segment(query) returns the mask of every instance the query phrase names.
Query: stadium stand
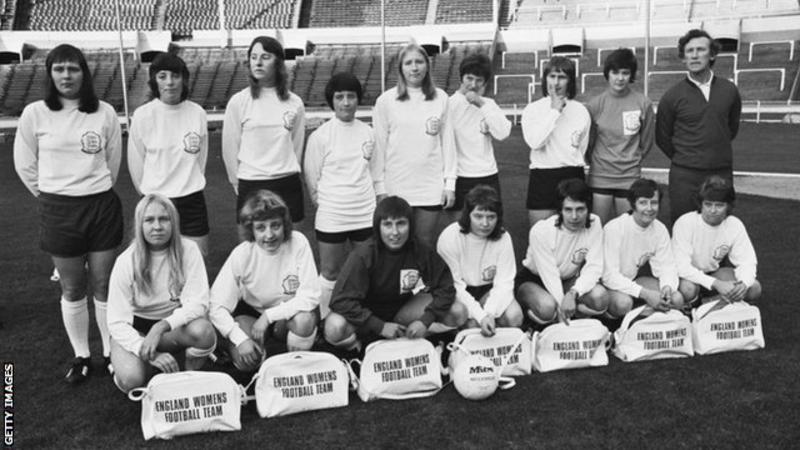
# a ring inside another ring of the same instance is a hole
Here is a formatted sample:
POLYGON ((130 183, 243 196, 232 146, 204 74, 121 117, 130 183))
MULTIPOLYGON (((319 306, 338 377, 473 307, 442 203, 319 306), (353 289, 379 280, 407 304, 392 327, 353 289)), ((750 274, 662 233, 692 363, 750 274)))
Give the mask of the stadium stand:
MULTIPOLYGON (((387 23, 396 31, 412 36, 432 49, 431 73, 436 84, 450 94, 459 86, 458 66, 465 55, 478 51, 493 57, 496 75, 488 87, 501 105, 521 105, 540 96, 542 62, 559 50, 560 33, 578 25, 588 29, 642 19, 641 0, 613 0, 597 2, 582 0, 474 0, 387 0, 387 23), (461 24, 480 22, 492 26, 494 13, 500 17, 486 40, 468 41, 452 35, 461 24), (501 35, 516 32, 528 43, 522 47, 508 48, 501 35)), ((384 77, 381 81, 381 48, 377 41, 380 7, 379 0, 225 0, 225 25, 232 29, 271 30, 273 36, 295 43, 301 51, 296 60, 287 61, 290 86, 312 108, 326 108, 323 89, 330 76, 337 71, 351 71, 364 83, 364 105, 371 105, 380 94, 382 80, 387 88, 397 84, 397 53, 404 38, 387 41, 384 77), (298 25, 321 31, 314 39, 306 38, 297 26, 299 13, 308 17, 298 25), (353 28, 352 39, 344 28, 353 28)), ((715 35, 725 35, 729 52, 719 56, 714 72, 737 82, 745 100, 788 101, 792 86, 797 84, 799 58, 794 48, 798 41, 772 35, 761 38, 736 17, 789 14, 789 22, 800 13, 797 0, 653 0, 655 21, 679 16, 678 28, 690 26, 710 27, 715 35), (730 18, 725 22, 685 22, 696 17, 730 18)), ((210 110, 223 109, 232 94, 248 86, 245 38, 234 39, 234 46, 221 47, 211 36, 219 36, 218 0, 132 0, 125 3, 123 28, 133 30, 167 29, 173 32, 170 50, 184 58, 192 71, 191 99, 210 110), (184 46, 182 38, 204 36, 209 39, 184 46)), ((4 24, 27 24, 31 30, 113 30, 113 0, 88 0, 81 2, 64 0, 4 1, 4 24)), ((125 74, 120 73, 117 49, 86 49, 98 94, 121 112, 123 108, 121 80, 125 78, 131 111, 148 99, 147 65, 130 52, 125 57, 125 74)), ((27 103, 42 97, 43 64, 47 49, 29 45, 19 54, 23 62, 0 66, 0 114, 16 116, 27 103)), ((586 31, 565 50, 579 64, 579 99, 585 99, 605 89, 601 64, 605 54, 618 45, 633 46, 643 68, 644 51, 640 36, 602 42, 586 31)), ((670 29, 650 47, 649 95, 656 102, 665 90, 684 76, 685 67, 677 56, 675 30, 670 29)), ((642 90, 641 78, 635 88, 642 90)))
POLYGON ((458 23, 489 22, 493 19, 492 2, 483 0, 465 0, 461 1, 439 1, 437 6, 436 17, 436 23, 458 23))
MULTIPOLYGON (((349 27, 376 26, 381 24, 380 13, 380 0, 306 0, 313 1, 311 8, 310 27, 349 27)), ((386 0, 385 7, 386 26, 402 26, 420 24, 425 24, 429 0, 386 0)))
POLYGON ((291 28, 295 7, 295 0, 268 0, 264 1, 250 0, 225 0, 224 6, 225 10, 226 27, 230 29, 254 29, 277 28, 291 28))

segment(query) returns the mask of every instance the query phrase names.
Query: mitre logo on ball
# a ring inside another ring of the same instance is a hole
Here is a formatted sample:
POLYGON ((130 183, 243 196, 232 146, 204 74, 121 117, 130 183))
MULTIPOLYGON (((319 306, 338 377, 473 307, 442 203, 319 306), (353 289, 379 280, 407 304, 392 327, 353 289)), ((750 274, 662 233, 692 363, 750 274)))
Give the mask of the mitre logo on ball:
POLYGON ((499 381, 498 377, 499 373, 491 360, 479 354, 471 354, 459 359, 452 371, 452 377, 453 383, 457 391, 465 398, 471 400, 482 400, 489 397, 497 390, 499 381))

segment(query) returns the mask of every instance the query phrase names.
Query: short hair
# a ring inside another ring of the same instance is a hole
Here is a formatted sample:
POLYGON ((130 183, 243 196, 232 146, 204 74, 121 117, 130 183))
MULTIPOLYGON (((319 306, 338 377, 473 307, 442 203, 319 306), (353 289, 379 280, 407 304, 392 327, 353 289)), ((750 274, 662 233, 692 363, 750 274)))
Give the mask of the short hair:
POLYGON ((433 100, 437 94, 435 86, 432 79, 431 70, 432 70, 430 58, 424 48, 414 43, 409 43, 400 50, 398 56, 398 69, 397 92, 397 99, 401 101, 408 100, 407 82, 402 70, 404 57, 412 51, 418 52, 422 55, 427 67, 425 75, 422 82, 422 90, 426 101, 433 100))
POLYGON ((487 83, 491 77, 492 71, 491 62, 487 56, 481 53, 475 53, 465 57, 462 61, 459 68, 459 76, 462 80, 465 74, 470 74, 482 77, 487 83))
POLYGON ((704 180, 700 186, 699 190, 696 197, 697 211, 701 213, 703 201, 713 201, 724 202, 728 204, 728 208, 727 212, 729 215, 735 205, 735 190, 730 180, 718 175, 711 175, 704 180))
POLYGON ((283 199, 277 194, 268 190, 262 189, 249 194, 239 212, 239 234, 242 239, 252 242, 256 239, 253 230, 253 223, 259 221, 263 221, 276 218, 280 218, 283 222, 284 236, 284 242, 290 241, 293 227, 289 209, 283 199))
POLYGON ((635 209, 635 203, 638 198, 644 198, 651 199, 657 192, 658 196, 658 199, 661 200, 663 193, 656 182, 654 180, 646 178, 640 178, 633 182, 627 193, 627 199, 632 209, 635 209))
POLYGON ((584 180, 577 178, 570 178, 559 182, 556 188, 559 207, 557 213, 558 217, 555 226, 560 227, 563 223, 563 207, 566 199, 570 199, 574 201, 581 202, 585 204, 589 212, 586 219, 585 228, 591 227, 592 195, 591 190, 584 180))
POLYGON ((44 101, 47 107, 53 111, 60 111, 63 107, 59 92, 52 79, 52 66, 56 63, 73 62, 78 64, 82 72, 82 82, 79 92, 79 106, 78 111, 86 113, 93 113, 97 111, 99 107, 99 100, 95 92, 94 88, 92 75, 85 57, 81 50, 69 44, 60 44, 51 50, 46 57, 45 64, 46 69, 45 84, 44 101))
POLYGON ((568 77, 567 90, 567 99, 573 99, 576 95, 577 90, 576 85, 576 70, 574 62, 568 58, 561 56, 553 56, 545 67, 543 73, 542 86, 543 96, 548 96, 548 90, 546 80, 550 72, 557 71, 561 71, 568 77))
POLYGON ((144 196, 136 205, 134 214, 133 233, 133 273, 134 283, 139 291, 146 294, 153 292, 151 272, 152 256, 149 245, 144 236, 143 226, 145 213, 148 206, 155 203, 161 205, 166 211, 171 223, 171 235, 167 247, 167 268, 169 275, 170 291, 176 295, 181 292, 185 279, 185 275, 183 271, 183 247, 179 228, 180 220, 178 211, 172 202, 166 197, 160 194, 151 193, 144 196))
POLYGON ((413 209, 406 200, 398 196, 390 196, 383 199, 376 207, 373 217, 373 230, 377 238, 375 242, 382 242, 380 238, 380 227, 381 221, 392 218, 407 218, 409 221, 410 229, 409 240, 413 239, 414 233, 414 216, 413 209))
POLYGON ((276 92, 279 99, 285 101, 289 99, 288 80, 288 74, 285 63, 285 53, 281 43, 272 37, 264 36, 258 36, 253 39, 247 51, 247 64, 249 76, 249 81, 252 99, 258 98, 260 94, 260 86, 258 81, 253 77, 250 66, 250 59, 253 47, 257 44, 261 44, 265 52, 271 53, 276 56, 274 67, 274 79, 276 92))
POLYGON ((605 59, 603 70, 603 75, 607 81, 611 70, 618 71, 622 69, 629 69, 631 73, 629 82, 633 83, 635 80, 638 64, 635 54, 628 48, 619 48, 619 49, 612 51, 605 59))
POLYGON ((714 57, 718 54, 721 49, 721 44, 712 38, 710 34, 706 31, 701 29, 691 29, 678 40, 678 52, 681 59, 685 59, 685 47, 690 40, 697 38, 704 37, 709 40, 709 48, 711 59, 709 63, 710 67, 713 67, 715 61, 714 57))
POLYGON ((189 95, 189 88, 190 76, 189 71, 184 61, 179 57, 170 53, 162 52, 154 58, 149 69, 149 77, 148 84, 152 98, 160 98, 160 94, 158 90, 158 85, 156 79, 158 72, 163 71, 168 71, 180 74, 182 79, 182 88, 180 101, 186 100, 189 95))
POLYGON ((498 240, 505 231, 503 225, 503 209, 502 202, 498 193, 494 188, 488 185, 477 185, 470 190, 466 195, 464 199, 464 205, 458 220, 461 233, 468 234, 471 230, 471 220, 470 215, 472 211, 479 208, 488 210, 497 214, 497 222, 494 229, 487 238, 490 240, 498 240))
POLYGON ((356 93, 359 104, 361 103, 363 95, 363 88, 356 76, 348 72, 340 72, 333 75, 329 80, 325 87, 325 99, 330 108, 333 109, 333 97, 336 92, 349 91, 356 93))

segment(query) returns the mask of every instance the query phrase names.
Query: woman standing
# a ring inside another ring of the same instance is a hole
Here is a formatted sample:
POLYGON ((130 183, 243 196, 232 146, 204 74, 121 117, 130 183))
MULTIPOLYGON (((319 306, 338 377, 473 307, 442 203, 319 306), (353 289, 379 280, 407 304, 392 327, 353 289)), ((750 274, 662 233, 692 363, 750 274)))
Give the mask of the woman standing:
POLYGON ((128 142, 128 164, 134 186, 138 192, 145 195, 155 193, 168 197, 177 208, 180 218, 180 234, 196 242, 204 256, 208 253, 208 238, 209 230, 207 209, 203 191, 206 185, 205 172, 208 150, 207 118, 203 108, 187 99, 189 92, 189 72, 183 60, 169 53, 162 53, 153 60, 149 70, 149 85, 153 100, 139 107, 134 114, 128 142))
POLYGON ((442 208, 451 208, 455 201, 456 163, 456 152, 446 114, 448 97, 444 91, 435 87, 430 74, 430 59, 423 48, 415 44, 409 44, 399 52, 399 74, 397 86, 386 91, 377 99, 373 115, 377 149, 385 161, 383 170, 387 194, 400 196, 413 207, 417 241, 432 249, 435 244, 438 219, 442 208))
POLYGON ((222 155, 229 179, 237 194, 237 215, 249 193, 263 189, 271 190, 279 195, 288 205, 293 223, 304 219, 302 185, 299 174, 305 135, 305 111, 302 99, 287 89, 288 78, 284 60, 284 49, 276 39, 260 35, 251 42, 248 52, 250 86, 232 96, 227 105, 223 124, 222 155))
POLYGON ((101 333, 106 370, 110 368, 106 305, 109 278, 116 254, 116 247, 122 242, 123 226, 121 202, 112 188, 117 178, 122 154, 120 126, 113 107, 99 100, 94 92, 92 78, 84 54, 74 46, 63 44, 52 49, 46 59, 45 99, 27 105, 20 118, 14 145, 15 168, 22 181, 39 201, 41 213, 40 230, 40 247, 50 255, 60 275, 62 319, 75 355, 65 379, 69 383, 84 382, 91 372, 89 341, 89 318, 87 294, 91 294, 94 300, 96 322, 101 333), (93 288, 87 293, 87 284, 93 288))
POLYGON ((603 72, 608 84, 608 89, 588 102, 586 106, 592 118, 592 128, 590 148, 590 158, 589 185, 593 193, 593 212, 599 216, 603 224, 629 210, 628 189, 632 183, 640 178, 643 159, 653 147, 655 119, 651 101, 644 95, 631 89, 630 85, 635 81, 637 69, 637 60, 631 49, 621 48, 610 53, 605 62, 603 72))
POLYGON ((135 210, 133 242, 117 259, 112 272, 109 293, 108 323, 111 334, 111 358, 115 369, 114 382, 124 393, 144 385, 156 369, 165 373, 179 371, 183 361, 187 370, 199 369, 216 346, 216 337, 212 324, 205 318, 208 308, 209 294, 208 281, 202 255, 194 241, 181 238, 177 231, 179 221, 177 209, 167 198, 158 194, 148 194, 139 201, 135 210))
POLYGON ((372 237, 372 218, 376 205, 376 195, 385 194, 380 162, 374 149, 374 134, 371 127, 354 117, 362 96, 362 86, 354 75, 342 72, 334 75, 326 86, 325 95, 329 105, 335 112, 335 116, 313 132, 309 138, 304 165, 304 172, 311 200, 317 205, 315 229, 320 255, 320 285, 322 292, 320 300, 320 311, 323 319, 327 316, 330 297, 339 272, 347 257, 347 240, 355 247, 369 243, 372 237))

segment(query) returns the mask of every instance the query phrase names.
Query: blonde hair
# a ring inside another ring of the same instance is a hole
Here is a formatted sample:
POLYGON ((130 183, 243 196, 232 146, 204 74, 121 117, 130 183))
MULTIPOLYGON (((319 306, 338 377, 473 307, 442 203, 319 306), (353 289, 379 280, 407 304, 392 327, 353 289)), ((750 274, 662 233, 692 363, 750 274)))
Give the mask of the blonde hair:
POLYGON ((403 60, 407 54, 415 51, 422 55, 426 65, 426 73, 423 79, 421 88, 427 102, 434 99, 437 95, 436 88, 433 82, 431 72, 431 60, 424 48, 414 43, 410 43, 401 49, 399 53, 398 62, 397 100, 404 101, 409 99, 407 82, 403 73, 403 60))
POLYGON ((134 220, 133 257, 133 274, 135 287, 144 294, 150 294, 152 290, 151 268, 152 260, 152 250, 143 233, 143 224, 145 212, 148 206, 154 203, 159 204, 164 207, 172 225, 171 235, 167 247, 167 262, 169 273, 169 284, 168 288, 171 295, 176 296, 180 293, 185 282, 183 267, 183 250, 179 230, 179 215, 173 203, 167 198, 159 194, 148 194, 139 201, 135 209, 134 220))

